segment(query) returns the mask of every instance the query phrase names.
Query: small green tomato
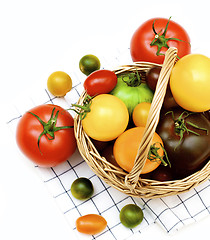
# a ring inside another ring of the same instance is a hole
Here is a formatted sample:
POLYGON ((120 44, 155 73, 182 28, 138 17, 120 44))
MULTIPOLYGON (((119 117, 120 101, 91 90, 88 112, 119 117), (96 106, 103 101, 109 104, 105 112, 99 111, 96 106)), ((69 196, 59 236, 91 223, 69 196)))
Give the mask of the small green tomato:
POLYGON ((71 188, 71 192, 73 196, 77 199, 81 200, 85 200, 91 197, 94 191, 94 189, 91 181, 88 179, 84 177, 82 177, 77 179, 72 183, 71 188))
POLYGON ((143 214, 142 209, 138 206, 134 204, 128 204, 121 209, 120 214, 120 220, 123 225, 128 228, 133 228, 140 224, 142 222, 143 218, 143 214))

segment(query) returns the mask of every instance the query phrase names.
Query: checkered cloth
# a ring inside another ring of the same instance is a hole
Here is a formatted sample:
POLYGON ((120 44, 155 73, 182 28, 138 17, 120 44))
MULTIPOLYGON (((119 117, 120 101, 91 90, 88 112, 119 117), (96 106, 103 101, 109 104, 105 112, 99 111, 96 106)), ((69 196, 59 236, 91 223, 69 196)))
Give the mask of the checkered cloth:
MULTIPOLYGON (((148 226, 154 223, 158 223, 166 232, 171 233, 190 223, 197 221, 210 214, 210 182, 209 180, 190 191, 179 195, 155 199, 134 198, 124 194, 108 185, 95 175, 82 158, 77 150, 70 159, 56 167, 45 169, 34 166, 39 173, 41 178, 60 208, 69 224, 79 239, 84 239, 110 240, 115 239, 120 240, 128 238, 136 234, 140 234, 148 226), (94 213, 102 215, 106 219, 108 224, 105 230, 101 233, 94 236, 85 235, 81 234, 76 231, 75 222, 77 218, 88 213, 94 213), (133 229, 126 229, 120 222, 119 217, 119 213, 122 207, 130 203, 134 203, 138 205, 142 208, 144 214, 144 218, 141 224, 133 229), (70 188, 73 181, 79 177, 85 177, 90 179, 94 187, 94 193, 92 197, 85 201, 81 201, 74 198, 71 193, 70 188)), ((7 122, 10 129, 14 132, 18 121, 25 112, 35 106, 49 103, 58 105, 66 109, 70 107, 72 103, 76 102, 83 90, 83 85, 80 77, 77 72, 71 74, 73 81, 73 89, 63 98, 59 98, 53 97, 45 88, 37 93, 33 92, 28 98, 24 97, 15 101, 7 122)))

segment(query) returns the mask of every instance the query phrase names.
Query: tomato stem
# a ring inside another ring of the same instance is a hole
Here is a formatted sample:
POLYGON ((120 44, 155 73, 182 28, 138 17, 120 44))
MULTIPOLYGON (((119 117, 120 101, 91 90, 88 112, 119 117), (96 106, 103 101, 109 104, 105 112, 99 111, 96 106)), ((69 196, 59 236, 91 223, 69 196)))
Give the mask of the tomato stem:
POLYGON ((165 115, 170 113, 172 114, 172 118, 174 122, 175 129, 174 129, 176 134, 180 137, 179 143, 178 144, 175 148, 174 150, 180 145, 182 140, 183 140, 184 135, 185 131, 187 134, 191 133, 196 135, 199 136, 200 134, 188 128, 186 124, 187 124, 197 129, 202 130, 207 132, 207 136, 208 134, 208 129, 200 127, 193 123, 185 120, 187 117, 196 113, 192 112, 183 111, 177 119, 175 119, 173 111, 170 111, 165 114, 165 115), (185 116, 183 115, 186 114, 185 116))
MULTIPOLYGON (((155 28, 154 24, 155 25, 156 20, 153 21, 152 28, 155 35, 155 36, 151 43, 150 42, 150 46, 157 46, 158 48, 157 52, 156 53, 157 56, 162 55, 166 55, 160 52, 163 46, 164 47, 168 49, 169 49, 169 47, 167 43, 170 40, 178 41, 182 42, 186 42, 182 40, 177 38, 166 38, 166 34, 171 17, 170 17, 167 23, 163 33, 162 34, 161 36, 162 28, 158 34, 155 29, 155 28)), ((178 55, 177 58, 179 59, 178 55)), ((190 44, 189 41, 188 43, 190 44)))
POLYGON ((128 86, 132 87, 136 87, 140 85, 141 83, 141 78, 137 70, 135 71, 137 72, 134 72, 126 74, 121 75, 122 77, 123 82, 125 82, 128 86))
POLYGON ((170 168, 171 166, 171 164, 168 158, 167 153, 162 144, 160 143, 159 143, 161 147, 164 152, 164 155, 162 156, 159 155, 158 151, 160 148, 155 146, 156 143, 155 143, 151 145, 150 148, 148 155, 148 159, 151 161, 156 161, 160 160, 163 165, 165 166, 169 165, 170 168), (165 155, 167 162, 163 159, 165 155))
POLYGON ((40 141, 42 136, 44 135, 49 139, 47 140, 51 140, 55 139, 55 132, 61 130, 66 129, 73 128, 73 126, 68 126, 56 127, 57 120, 59 112, 59 109, 56 113, 54 117, 55 108, 53 108, 51 115, 51 116, 48 122, 44 122, 39 116, 31 112, 27 112, 29 113, 36 117, 43 127, 43 130, 41 134, 39 135, 38 140, 37 142, 40 153, 42 154, 41 150, 40 149, 40 141))
POLYGON ((92 102, 92 98, 94 98, 88 95, 84 98, 83 103, 83 105, 76 104, 72 104, 73 107, 79 108, 79 112, 77 109, 73 108, 68 109, 68 110, 72 110, 78 114, 80 118, 80 120, 82 120, 86 117, 87 113, 91 111, 90 107, 92 102))

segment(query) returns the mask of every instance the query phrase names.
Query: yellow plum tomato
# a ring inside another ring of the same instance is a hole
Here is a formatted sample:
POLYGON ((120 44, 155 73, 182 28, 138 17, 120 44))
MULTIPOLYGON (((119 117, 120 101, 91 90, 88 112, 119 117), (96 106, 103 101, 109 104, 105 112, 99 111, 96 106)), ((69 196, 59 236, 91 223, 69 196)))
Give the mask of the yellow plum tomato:
POLYGON ((104 217, 100 216, 102 215, 94 214, 88 214, 83 216, 82 216, 77 219, 76 222, 76 227, 79 232, 86 234, 94 235, 99 233, 103 231, 106 227, 107 226, 107 222, 104 217))

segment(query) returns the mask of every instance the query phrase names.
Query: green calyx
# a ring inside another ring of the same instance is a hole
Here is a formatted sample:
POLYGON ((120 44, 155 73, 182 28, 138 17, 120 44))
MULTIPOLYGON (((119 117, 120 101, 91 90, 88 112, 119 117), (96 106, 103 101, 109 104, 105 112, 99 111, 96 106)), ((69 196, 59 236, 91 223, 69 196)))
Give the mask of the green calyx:
POLYGON ((70 108, 69 110, 72 110, 78 114, 80 118, 80 120, 83 120, 86 116, 88 113, 89 112, 91 111, 90 107, 92 102, 92 98, 94 98, 88 95, 84 98, 83 103, 83 105, 76 104, 72 104, 73 107, 79 108, 79 110, 78 110, 74 108, 70 108))
POLYGON ((164 153, 164 155, 162 156, 159 155, 158 150, 161 148, 154 146, 157 144, 155 143, 151 145, 149 151, 148 155, 148 159, 151 161, 159 161, 159 159, 164 166, 168 166, 168 164, 170 168, 171 167, 171 163, 170 162, 166 151, 161 143, 159 143, 164 153), (165 162, 164 157, 165 155, 166 160, 165 162))
POLYGON ((140 85, 141 83, 141 79, 139 74, 137 70, 135 71, 137 72, 134 72, 122 75, 122 79, 124 83, 125 82, 128 86, 132 87, 136 87, 140 85))
POLYGON ((68 126, 56 127, 57 120, 59 112, 59 109, 56 113, 54 117, 55 108, 53 108, 50 119, 49 118, 48 122, 44 122, 40 117, 35 114, 31 112, 28 113, 32 114, 35 118, 36 117, 43 127, 43 130, 41 134, 39 135, 37 143, 40 151, 40 140, 43 135, 44 135, 49 139, 47 140, 51 140, 55 139, 55 132, 59 131, 60 130, 66 129, 73 128, 73 126, 68 126))
POLYGON ((203 128, 198 126, 195 124, 188 121, 186 121, 186 118, 192 114, 195 114, 191 112, 185 112, 187 111, 182 112, 178 118, 176 119, 175 119, 173 111, 170 111, 165 114, 171 113, 172 114, 172 118, 174 122, 174 128, 176 135, 178 135, 180 138, 179 142, 175 149, 174 150, 180 145, 182 140, 184 136, 185 131, 187 134, 191 133, 196 135, 199 136, 200 134, 188 128, 187 129, 187 124, 195 128, 196 129, 202 130, 207 132, 208 135, 208 129, 203 128))
MULTIPOLYGON (((157 56, 162 55, 166 55, 162 53, 160 53, 160 52, 163 46, 164 47, 168 49, 169 47, 167 43, 170 40, 178 41, 182 42, 186 42, 182 40, 177 38, 166 38, 166 34, 171 17, 170 17, 162 34, 161 35, 162 30, 158 33, 156 32, 154 24, 155 26, 155 19, 152 26, 152 27, 154 34, 155 32, 155 37, 151 43, 150 46, 157 46, 158 48, 158 49, 156 53, 157 56)), ((178 55, 177 58, 179 59, 178 55)))

